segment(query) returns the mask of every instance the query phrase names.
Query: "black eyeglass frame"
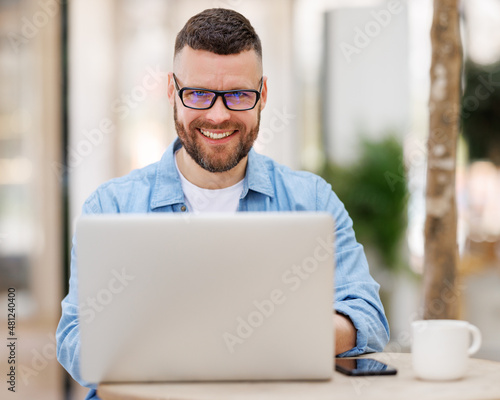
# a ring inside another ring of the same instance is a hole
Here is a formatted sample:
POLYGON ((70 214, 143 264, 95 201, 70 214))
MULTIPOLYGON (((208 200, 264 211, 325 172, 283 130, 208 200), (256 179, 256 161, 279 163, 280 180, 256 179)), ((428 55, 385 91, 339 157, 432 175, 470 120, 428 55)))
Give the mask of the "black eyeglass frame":
POLYGON ((263 76, 261 79, 260 87, 258 91, 253 89, 240 89, 224 91, 210 90, 211 89, 201 88, 187 87, 179 88, 175 74, 172 74, 176 90, 179 97, 184 107, 197 110, 205 110, 209 109, 214 105, 216 101, 219 96, 221 97, 225 106, 228 110, 235 111, 245 111, 252 110, 257 104, 260 99, 261 93, 263 86, 263 76), (184 102, 182 94, 187 90, 191 90, 208 92, 216 94, 215 95, 212 100, 210 105, 207 107, 200 108, 188 106, 184 102), (256 94, 255 104, 251 107, 243 109, 234 109, 229 107, 225 98, 225 94, 235 93, 238 92, 251 92, 256 94))

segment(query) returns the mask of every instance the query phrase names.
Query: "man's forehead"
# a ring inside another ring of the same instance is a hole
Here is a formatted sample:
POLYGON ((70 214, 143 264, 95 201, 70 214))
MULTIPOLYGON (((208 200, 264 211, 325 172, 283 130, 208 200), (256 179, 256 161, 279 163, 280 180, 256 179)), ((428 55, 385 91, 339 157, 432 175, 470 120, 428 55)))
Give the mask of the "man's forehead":
POLYGON ((174 70, 178 75, 182 71, 191 70, 199 72, 207 71, 211 69, 215 69, 219 71, 225 71, 230 73, 231 70, 239 71, 252 74, 256 73, 259 77, 262 76, 262 62, 255 50, 246 50, 236 54, 222 55, 204 50, 196 50, 186 45, 176 56, 174 60, 174 70))

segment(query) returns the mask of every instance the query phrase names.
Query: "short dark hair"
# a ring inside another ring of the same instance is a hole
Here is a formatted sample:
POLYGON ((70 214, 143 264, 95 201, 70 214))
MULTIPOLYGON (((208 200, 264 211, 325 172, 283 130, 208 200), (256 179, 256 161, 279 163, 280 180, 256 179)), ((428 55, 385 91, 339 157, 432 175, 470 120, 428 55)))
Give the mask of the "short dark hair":
POLYGON ((205 10, 198 14, 190 18, 181 30, 177 35, 175 45, 174 57, 187 45, 195 50, 203 50, 222 55, 238 54, 247 50, 255 50, 259 58, 262 59, 262 51, 260 39, 248 19, 236 11, 222 8, 213 8, 205 10))

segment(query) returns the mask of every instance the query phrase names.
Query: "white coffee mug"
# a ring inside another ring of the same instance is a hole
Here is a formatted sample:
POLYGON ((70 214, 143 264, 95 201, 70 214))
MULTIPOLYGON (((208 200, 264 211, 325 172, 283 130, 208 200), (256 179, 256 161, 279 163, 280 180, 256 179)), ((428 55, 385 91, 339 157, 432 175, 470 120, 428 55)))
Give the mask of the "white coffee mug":
POLYGON ((477 327, 465 321, 457 320, 420 320, 412 322, 412 357, 413 369, 418 378, 429 380, 453 380, 462 378, 467 370, 469 356, 476 353, 479 349, 482 341, 481 334, 477 327))

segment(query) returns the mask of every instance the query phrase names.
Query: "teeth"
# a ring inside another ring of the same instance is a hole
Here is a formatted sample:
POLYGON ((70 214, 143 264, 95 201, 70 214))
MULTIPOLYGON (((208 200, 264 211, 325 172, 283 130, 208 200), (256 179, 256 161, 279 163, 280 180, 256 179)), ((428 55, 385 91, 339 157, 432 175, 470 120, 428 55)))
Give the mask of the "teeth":
POLYGON ((200 129, 203 135, 212 139, 221 139, 229 136, 235 131, 231 131, 220 133, 214 133, 206 130, 200 129))

